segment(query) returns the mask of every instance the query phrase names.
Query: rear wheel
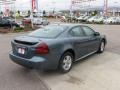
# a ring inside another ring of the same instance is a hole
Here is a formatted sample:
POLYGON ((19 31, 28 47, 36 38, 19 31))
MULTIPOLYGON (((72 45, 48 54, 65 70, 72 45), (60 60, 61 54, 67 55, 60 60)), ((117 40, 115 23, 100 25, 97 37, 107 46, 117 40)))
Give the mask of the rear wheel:
POLYGON ((73 61, 74 58, 72 54, 68 52, 64 53, 66 54, 62 54, 64 55, 62 56, 59 64, 59 68, 62 73, 66 73, 70 71, 72 67, 73 61))
POLYGON ((99 48, 98 53, 103 53, 105 49, 105 43, 106 42, 102 41, 99 48))
POLYGON ((18 26, 12 26, 12 28, 14 31, 17 27, 18 26))

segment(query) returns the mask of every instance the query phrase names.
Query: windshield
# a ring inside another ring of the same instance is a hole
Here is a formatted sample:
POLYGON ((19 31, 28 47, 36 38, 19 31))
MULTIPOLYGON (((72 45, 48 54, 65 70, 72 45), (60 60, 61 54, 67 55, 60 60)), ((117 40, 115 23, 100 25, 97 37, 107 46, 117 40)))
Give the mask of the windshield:
POLYGON ((97 17, 95 16, 94 16, 89 19, 95 19, 97 17))
POLYGON ((116 17, 110 17, 109 20, 116 20, 116 17))
POLYGON ((9 17, 3 17, 3 19, 12 19, 9 17))
POLYGON ((64 31, 66 27, 62 26, 54 25, 49 25, 51 26, 47 26, 39 29, 29 34, 29 36, 39 37, 44 38, 54 38, 58 36, 64 31))
POLYGON ((94 19, 100 19, 102 17, 100 16, 95 16, 94 19))

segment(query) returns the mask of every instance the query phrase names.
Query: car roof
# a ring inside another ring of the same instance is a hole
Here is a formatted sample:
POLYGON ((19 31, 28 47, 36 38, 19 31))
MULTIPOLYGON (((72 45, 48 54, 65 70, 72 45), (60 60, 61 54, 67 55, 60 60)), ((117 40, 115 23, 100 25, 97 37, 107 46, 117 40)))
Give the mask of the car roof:
POLYGON ((50 24, 53 25, 65 27, 67 27, 71 28, 77 26, 85 26, 87 25, 76 24, 72 24, 60 23, 56 23, 54 24, 50 24))

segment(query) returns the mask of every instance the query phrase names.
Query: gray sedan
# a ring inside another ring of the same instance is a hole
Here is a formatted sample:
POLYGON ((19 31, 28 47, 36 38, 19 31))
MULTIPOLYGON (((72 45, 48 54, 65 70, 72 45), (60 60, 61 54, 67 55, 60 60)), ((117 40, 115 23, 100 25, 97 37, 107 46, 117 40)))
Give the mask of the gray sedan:
POLYGON ((52 25, 49 25, 45 27, 39 29, 30 33, 30 34, 23 36, 16 37, 11 43, 12 43, 12 51, 10 54, 10 59, 16 63, 28 68, 35 68, 44 70, 59 69, 61 72, 66 73, 70 71, 74 62, 82 59, 97 52, 100 53, 101 53, 104 51, 106 43, 107 43, 106 37, 104 35, 100 35, 100 33, 95 31, 89 27, 84 25, 80 25, 64 24, 56 24, 52 25))

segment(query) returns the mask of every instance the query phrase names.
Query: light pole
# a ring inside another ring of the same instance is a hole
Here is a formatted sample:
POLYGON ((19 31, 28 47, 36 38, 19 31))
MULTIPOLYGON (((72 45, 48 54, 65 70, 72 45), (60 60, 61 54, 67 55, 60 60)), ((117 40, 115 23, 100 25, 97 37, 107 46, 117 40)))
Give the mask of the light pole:
POLYGON ((15 1, 17 0, 13 0, 14 2, 14 9, 15 21, 16 23, 16 8, 15 10, 16 6, 15 8, 15 1))
MULTIPOLYGON (((116 16, 116 11, 118 10, 113 9, 113 16, 116 16)), ((118 2, 114 2, 115 6, 118 6, 117 5, 118 2)), ((116 7, 115 7, 115 8, 116 8, 116 7)))
POLYGON ((31 13, 30 17, 31 21, 31 25, 32 29, 34 28, 33 21, 33 12, 35 9, 35 0, 31 0, 31 13))
POLYGON ((53 15, 55 11, 55 6, 56 2, 54 1, 52 2, 53 10, 53 15))
POLYGON ((108 0, 104 0, 104 16, 108 16, 108 0))

